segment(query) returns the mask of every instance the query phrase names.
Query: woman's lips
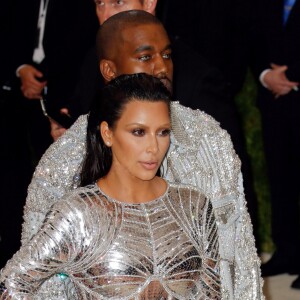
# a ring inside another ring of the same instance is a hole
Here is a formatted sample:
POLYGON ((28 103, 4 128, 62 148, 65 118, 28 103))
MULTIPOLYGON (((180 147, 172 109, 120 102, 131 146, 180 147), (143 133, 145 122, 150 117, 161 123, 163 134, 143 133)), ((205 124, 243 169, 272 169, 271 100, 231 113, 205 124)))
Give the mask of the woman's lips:
POLYGON ((143 167, 148 170, 152 170, 156 168, 157 168, 158 163, 156 162, 140 162, 143 167))

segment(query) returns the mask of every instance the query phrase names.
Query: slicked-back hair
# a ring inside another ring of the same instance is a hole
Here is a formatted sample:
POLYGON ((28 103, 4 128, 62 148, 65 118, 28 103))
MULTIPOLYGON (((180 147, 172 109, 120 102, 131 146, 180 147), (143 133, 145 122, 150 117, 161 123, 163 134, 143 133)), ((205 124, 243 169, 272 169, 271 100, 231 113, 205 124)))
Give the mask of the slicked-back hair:
POLYGON ((105 21, 100 27, 97 33, 96 39, 96 43, 98 60, 100 62, 101 59, 110 59, 110 54, 113 48, 120 42, 119 39, 122 33, 122 30, 135 26, 146 24, 157 24, 163 26, 161 22, 153 15, 145 11, 141 10, 131 10, 118 13, 112 16, 105 21))
POLYGON ((129 102, 134 101, 162 102, 166 103, 170 113, 170 103, 172 97, 169 91, 159 79, 144 73, 139 73, 130 75, 122 75, 116 78, 107 84, 97 96, 94 100, 88 118, 86 153, 81 174, 81 187, 93 183, 100 178, 106 175, 110 170, 112 162, 112 152, 110 147, 106 146, 100 133, 100 125, 103 121, 107 122, 110 129, 113 130, 117 122, 121 117, 125 107, 129 102))

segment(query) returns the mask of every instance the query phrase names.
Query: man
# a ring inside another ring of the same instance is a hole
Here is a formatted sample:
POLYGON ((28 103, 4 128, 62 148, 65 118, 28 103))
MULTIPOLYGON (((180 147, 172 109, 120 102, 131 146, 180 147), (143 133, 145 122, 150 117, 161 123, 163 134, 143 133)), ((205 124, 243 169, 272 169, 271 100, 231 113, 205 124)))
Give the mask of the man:
MULTIPOLYGON (((246 150, 242 129, 240 125, 238 114, 235 104, 228 96, 228 89, 224 79, 220 71, 216 68, 211 66, 205 58, 193 49, 180 38, 177 36, 171 39, 172 45, 172 59, 175 65, 174 71, 173 88, 173 94, 176 99, 180 99, 181 103, 186 106, 204 111, 212 116, 220 123, 222 128, 228 131, 233 142, 235 150, 242 162, 242 170, 244 181, 245 193, 247 197, 247 203, 257 241, 258 247, 257 220, 257 201, 253 186, 251 169, 249 159, 246 150)), ((75 120, 80 115, 88 113, 90 105, 97 91, 103 84, 102 78, 99 74, 96 64, 96 51, 92 49, 86 58, 81 71, 81 77, 77 84, 75 92, 71 98, 69 106, 69 113, 75 120)), ((101 0, 96 2, 96 11, 99 23, 101 24, 109 17, 113 15, 117 12, 133 9, 140 9, 148 12, 154 14, 157 4, 157 0, 135 0, 119 1, 101 0)), ((54 139, 58 138, 65 130, 56 124, 52 124, 52 135, 54 139)), ((184 8, 191 9, 184 5, 184 8)), ((164 3, 160 0, 159 3, 164 3)))
POLYGON ((14 0, 0 2, 0 36, 1 40, 0 59, 0 89, 1 117, 0 124, 1 138, 1 170, 2 174, 0 186, 2 193, 0 207, 0 269, 19 247, 24 202, 27 192, 27 188, 34 169, 34 165, 41 157, 52 141, 49 131, 49 122, 42 112, 40 101, 41 94, 47 79, 48 93, 48 102, 53 109, 66 98, 75 80, 82 59, 85 52, 92 44, 98 27, 92 2, 87 0, 72 1, 68 0, 61 1, 53 0, 14 0), (40 54, 43 47, 44 56, 40 54), (14 188, 17 182, 18 188, 14 188), (19 77, 15 76, 17 71, 19 77))
POLYGON ((300 1, 265 0, 260 2, 258 6, 259 17, 257 23, 259 27, 257 31, 261 34, 261 38, 257 43, 260 51, 256 60, 256 71, 262 82, 259 89, 257 102, 262 116, 262 124, 267 166, 269 176, 271 200, 272 217, 271 221, 272 237, 276 250, 270 261, 262 265, 262 276, 272 276, 282 273, 299 274, 298 278, 291 284, 293 288, 300 289, 300 224, 299 201, 300 192, 299 185, 300 145, 300 128, 299 124, 300 94, 298 86, 300 81, 300 41, 294 37, 300 35, 300 1))
MULTIPOLYGON (((259 263, 254 244, 251 223, 245 204, 242 188, 240 169, 240 163, 232 147, 229 135, 219 127, 218 123, 204 113, 186 108, 176 102, 172 104, 171 112, 173 132, 171 144, 167 159, 163 165, 164 175, 168 180, 191 184, 199 187, 209 196, 212 201, 218 222, 220 237, 222 292, 224 299, 263 299, 259 271, 259 263)), ((142 11, 130 11, 117 14, 106 21, 97 37, 98 54, 101 59, 100 64, 101 73, 106 81, 125 73, 145 72, 160 78, 167 86, 171 88, 173 63, 170 57, 170 41, 161 23, 152 15, 142 11)), ((25 209, 25 222, 23 228, 23 244, 38 230, 50 205, 60 199, 65 193, 78 185, 78 176, 85 149, 86 124, 86 116, 81 116, 77 122, 55 143, 48 150, 36 169, 35 175, 29 188, 29 192, 25 209)))
POLYGON ((47 89, 47 109, 54 113, 63 105, 65 100, 69 98, 69 93, 73 90, 82 61, 86 52, 92 44, 98 26, 94 15, 92 2, 86 0, 74 1, 68 0, 64 1, 48 0, 33 0, 25 1, 16 0, 15 7, 17 8, 16 25, 17 30, 14 32, 12 52, 17 84, 20 93, 17 97, 21 99, 26 105, 27 126, 35 161, 39 159, 52 142, 49 132, 49 121, 44 117, 39 100, 47 89), (23 51, 19 51, 21 45, 23 51))
MULTIPOLYGON (((214 116, 223 126, 223 115, 225 114, 234 119, 234 113, 228 104, 225 85, 222 77, 219 71, 215 68, 209 66, 205 59, 186 44, 177 38, 172 41, 172 59, 175 63, 173 90, 174 97, 187 106, 195 109, 199 108, 210 113, 214 111, 214 116)), ((88 53, 82 67, 80 79, 78 80, 76 88, 70 100, 68 107, 68 112, 75 120, 81 115, 89 112, 89 108, 97 91, 103 84, 103 80, 99 73, 97 61, 96 49, 92 48, 88 53)), ((109 17, 118 12, 133 9, 139 9, 154 14, 157 4, 157 0, 129 0, 125 1, 95 0, 96 10, 98 20, 100 25, 109 17)), ((52 125, 52 135, 55 140, 65 131, 56 124, 52 125)), ((234 124, 232 127, 237 128, 234 124)))
MULTIPOLYGON (((72 120, 76 120, 80 115, 88 113, 91 104, 97 92, 103 85, 103 78, 100 76, 97 61, 96 49, 93 46, 87 53, 81 68, 78 80, 73 93, 66 101, 67 106, 61 106, 61 114, 67 114, 72 117, 72 120)), ((100 25, 110 16, 122 11, 137 9, 146 11, 154 15, 156 6, 157 0, 129 0, 125 1, 109 0, 94 0, 96 7, 96 14, 100 25)), ((61 136, 65 132, 66 128, 54 120, 50 120, 51 126, 51 137, 55 140, 61 136)))
POLYGON ((14 71, 12 67, 13 57, 10 55, 12 47, 12 32, 14 28, 14 1, 1 1, 0 6, 0 38, 1 42, 0 53, 0 105, 1 109, 0 124, 0 133, 1 137, 0 146, 0 159, 1 173, 0 188, 1 192, 0 209, 0 269, 4 266, 6 262, 20 247, 21 229, 23 210, 27 193, 27 189, 31 179, 32 173, 32 169, 29 150, 27 146, 27 134, 23 124, 27 121, 24 112, 24 104, 20 101, 15 101, 12 84, 12 79, 14 76, 14 71), (16 184, 17 182, 18 188, 16 189, 16 184))

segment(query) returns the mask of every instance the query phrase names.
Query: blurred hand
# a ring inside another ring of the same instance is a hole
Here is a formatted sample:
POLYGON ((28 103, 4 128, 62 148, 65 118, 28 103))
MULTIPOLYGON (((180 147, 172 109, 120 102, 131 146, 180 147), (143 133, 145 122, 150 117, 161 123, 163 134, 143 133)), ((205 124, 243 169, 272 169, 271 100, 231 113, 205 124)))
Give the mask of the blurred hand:
POLYGON ((66 130, 65 128, 64 128, 59 124, 53 120, 54 119, 49 118, 51 131, 50 130, 50 134, 54 141, 56 141, 59 137, 63 135, 66 130))
POLYGON ((60 113, 66 115, 70 117, 69 110, 66 108, 61 108, 60 111, 60 113))
POLYGON ((275 98, 288 94, 291 90, 298 86, 298 82, 293 82, 288 80, 285 73, 288 68, 286 65, 280 66, 275 64, 271 64, 272 70, 266 73, 263 79, 263 80, 268 87, 273 93, 275 96, 275 98))
POLYGON ((42 73, 34 67, 30 65, 25 65, 20 69, 19 70, 19 76, 22 84, 21 86, 21 90, 24 96, 25 97, 29 99, 40 99, 43 88, 45 87, 47 83, 46 81, 42 81, 42 82, 38 81, 37 78, 41 78, 43 77, 43 73, 42 73))

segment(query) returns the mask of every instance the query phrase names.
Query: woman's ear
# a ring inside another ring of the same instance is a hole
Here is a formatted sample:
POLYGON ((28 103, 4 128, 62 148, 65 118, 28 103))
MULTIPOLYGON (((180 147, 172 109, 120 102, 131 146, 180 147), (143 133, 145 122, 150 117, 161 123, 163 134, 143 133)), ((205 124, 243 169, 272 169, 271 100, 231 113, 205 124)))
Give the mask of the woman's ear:
POLYGON ((157 3, 157 0, 144 0, 143 7, 144 10, 154 15, 155 15, 155 11, 157 3))
POLYGON ((100 62, 100 71, 103 77, 106 82, 109 82, 116 77, 116 68, 114 62, 110 60, 102 59, 100 62))
POLYGON ((109 147, 112 146, 112 138, 113 134, 110 128, 109 127, 108 123, 106 121, 102 121, 100 125, 100 133, 105 145, 109 147))

